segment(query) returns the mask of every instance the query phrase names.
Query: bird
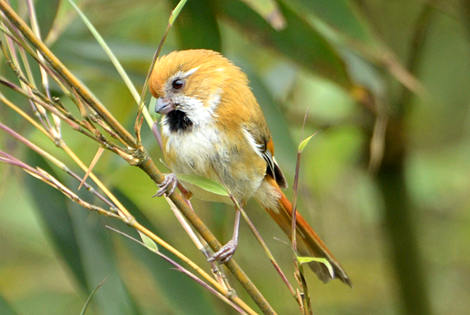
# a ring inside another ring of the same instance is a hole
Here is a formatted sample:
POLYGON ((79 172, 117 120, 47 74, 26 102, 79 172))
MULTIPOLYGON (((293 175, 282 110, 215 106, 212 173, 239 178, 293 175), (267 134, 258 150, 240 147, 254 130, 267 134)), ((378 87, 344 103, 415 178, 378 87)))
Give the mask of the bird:
MULTIPOLYGON (((232 200, 222 196, 209 193, 196 185, 182 181, 184 185, 194 196, 205 200, 238 203, 242 208, 251 197, 256 200, 289 237, 291 232, 292 205, 280 188, 287 188, 287 181, 274 156, 274 144, 262 110, 249 86, 248 78, 242 70, 219 52, 203 49, 189 49, 173 51, 156 59, 149 78, 149 90, 156 100, 155 111, 161 115, 160 128, 164 161, 171 171, 160 185, 156 195, 171 195, 177 186, 178 176, 189 175, 203 177, 222 184, 232 196, 232 200)), ((297 248, 300 255, 327 259, 332 269, 320 262, 312 262, 308 264, 321 281, 326 282, 336 278, 351 286, 350 278, 317 234, 301 215, 297 211, 296 218, 297 248)), ((240 217, 239 207, 235 207, 235 224, 232 238, 209 258, 210 261, 227 262, 235 252, 238 245, 238 232, 240 217)))

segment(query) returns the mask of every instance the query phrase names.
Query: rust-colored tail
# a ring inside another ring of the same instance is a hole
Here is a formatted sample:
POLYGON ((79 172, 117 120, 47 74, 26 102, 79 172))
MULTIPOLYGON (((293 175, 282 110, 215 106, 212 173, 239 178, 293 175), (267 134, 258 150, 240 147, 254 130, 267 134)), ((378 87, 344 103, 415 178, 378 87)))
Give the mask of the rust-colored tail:
MULTIPOLYGON (((344 270, 320 238, 312 228, 298 212, 296 213, 297 250, 303 256, 308 256, 326 258, 330 263, 333 268, 333 276, 324 264, 314 262, 308 264, 319 278, 325 283, 332 279, 337 278, 351 287, 351 281, 344 270)), ((283 193, 276 182, 270 177, 265 178, 266 183, 274 189, 278 198, 275 208, 272 202, 263 201, 264 198, 259 198, 258 200, 269 214, 273 218, 286 234, 290 238, 291 233, 292 205, 283 193)))

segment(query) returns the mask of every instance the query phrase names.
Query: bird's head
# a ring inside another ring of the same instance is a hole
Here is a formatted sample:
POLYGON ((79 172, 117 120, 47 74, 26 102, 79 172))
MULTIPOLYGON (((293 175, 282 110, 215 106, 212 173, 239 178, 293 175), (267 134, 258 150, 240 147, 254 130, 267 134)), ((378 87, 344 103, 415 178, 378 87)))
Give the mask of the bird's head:
POLYGON ((150 77, 149 86, 152 94, 157 100, 155 111, 165 116, 163 122, 168 124, 171 131, 184 131, 195 126, 203 125, 212 121, 217 115, 217 110, 224 101, 224 96, 231 91, 238 85, 247 86, 247 79, 241 70, 224 57, 215 51, 198 49, 194 50, 175 51, 158 59, 155 64, 150 77))

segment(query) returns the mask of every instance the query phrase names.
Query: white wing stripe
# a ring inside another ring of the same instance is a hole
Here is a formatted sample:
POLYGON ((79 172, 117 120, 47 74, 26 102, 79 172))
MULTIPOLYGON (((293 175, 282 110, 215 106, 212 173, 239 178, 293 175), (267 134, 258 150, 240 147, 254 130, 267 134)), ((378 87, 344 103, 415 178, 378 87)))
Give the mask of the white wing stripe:
POLYGON ((263 158, 263 152, 261 151, 263 147, 263 145, 256 143, 255 139, 254 138, 247 129, 246 129, 242 127, 242 131, 245 137, 252 148, 256 153, 258 155, 263 158))

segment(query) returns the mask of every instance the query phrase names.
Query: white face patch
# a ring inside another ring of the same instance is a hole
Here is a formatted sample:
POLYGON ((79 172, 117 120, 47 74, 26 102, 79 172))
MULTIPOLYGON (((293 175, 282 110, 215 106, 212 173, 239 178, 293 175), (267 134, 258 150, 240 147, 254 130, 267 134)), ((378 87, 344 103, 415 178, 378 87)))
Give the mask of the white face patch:
MULTIPOLYGON (((215 93, 211 95, 206 104, 196 97, 192 97, 182 94, 178 93, 174 93, 168 94, 171 102, 175 104, 175 109, 178 110, 183 111, 191 121, 195 127, 203 126, 209 124, 213 122, 214 117, 216 117, 215 111, 221 100, 222 90, 218 89, 215 93)), ((167 124, 166 115, 162 121, 163 126, 167 124)))
MULTIPOLYGON (((183 111, 186 115, 191 121, 195 127, 200 127, 208 124, 213 122, 214 109, 208 106, 204 106, 203 102, 199 99, 194 97, 186 96, 182 94, 178 94, 171 97, 171 102, 175 104, 175 109, 178 110, 183 111)), ((165 116, 162 121, 163 126, 167 125, 167 116, 165 116)))
MULTIPOLYGON (((169 101, 175 105, 175 109, 184 112, 186 115, 196 127, 213 122, 213 117, 217 115, 214 112, 221 100, 222 89, 217 89, 208 99, 206 105, 201 99, 196 96, 188 96, 180 92, 174 90, 172 86, 173 81, 177 79, 184 79, 193 74, 200 68, 196 67, 185 72, 179 71, 177 72, 168 79, 165 85, 165 96, 169 101)), ((166 120, 165 117, 162 121, 162 125, 166 125, 166 120)))

